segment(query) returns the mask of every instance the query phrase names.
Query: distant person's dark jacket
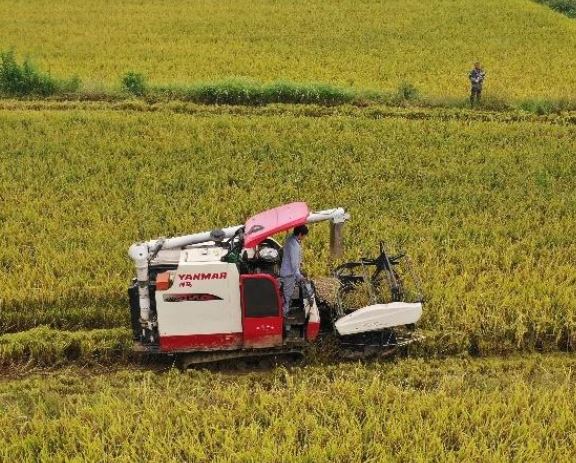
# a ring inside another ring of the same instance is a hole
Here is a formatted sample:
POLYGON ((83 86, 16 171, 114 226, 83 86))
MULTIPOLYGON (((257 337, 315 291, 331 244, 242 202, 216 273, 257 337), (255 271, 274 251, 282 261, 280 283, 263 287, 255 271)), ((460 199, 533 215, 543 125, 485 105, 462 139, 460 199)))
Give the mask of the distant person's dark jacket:
POLYGON ((474 88, 482 88, 482 87, 486 74, 483 69, 478 69, 474 68, 469 74, 469 78, 472 86, 474 88))

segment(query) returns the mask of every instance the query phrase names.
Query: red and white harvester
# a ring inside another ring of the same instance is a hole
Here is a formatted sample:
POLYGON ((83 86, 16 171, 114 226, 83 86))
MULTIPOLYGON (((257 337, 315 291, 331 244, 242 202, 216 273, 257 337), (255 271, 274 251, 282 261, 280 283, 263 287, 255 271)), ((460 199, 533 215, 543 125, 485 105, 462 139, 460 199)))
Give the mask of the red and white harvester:
POLYGON ((336 287, 335 302, 329 303, 317 296, 312 280, 297 286, 290 304, 290 319, 283 318, 281 282, 278 275, 283 247, 271 236, 288 231, 298 225, 329 221, 331 253, 336 256, 341 250, 342 227, 349 218, 343 207, 311 213, 305 202, 295 202, 262 212, 248 219, 245 224, 190 235, 152 240, 133 244, 128 251, 136 266, 136 277, 128 290, 135 347, 139 352, 162 353, 177 356, 182 366, 238 358, 301 356, 306 347, 324 337, 333 336, 343 351, 362 354, 389 351, 412 340, 410 330, 422 315, 422 300, 420 296, 408 300, 404 274, 399 271, 404 255, 389 257, 381 243, 379 256, 373 259, 366 258, 340 265, 334 272, 336 287), (344 300, 362 285, 367 285, 371 294, 371 304, 360 308, 346 307, 344 300), (378 300, 384 286, 388 301, 378 300))

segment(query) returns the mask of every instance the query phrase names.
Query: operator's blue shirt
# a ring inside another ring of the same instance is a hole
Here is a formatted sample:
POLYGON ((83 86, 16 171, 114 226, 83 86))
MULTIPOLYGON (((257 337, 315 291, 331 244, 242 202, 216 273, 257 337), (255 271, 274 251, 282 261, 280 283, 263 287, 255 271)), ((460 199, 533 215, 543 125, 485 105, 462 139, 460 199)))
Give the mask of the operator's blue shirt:
POLYGON ((286 239, 283 250, 283 256, 280 271, 280 277, 293 277, 298 281, 302 279, 302 276, 300 271, 301 259, 301 244, 295 235, 292 234, 286 239))

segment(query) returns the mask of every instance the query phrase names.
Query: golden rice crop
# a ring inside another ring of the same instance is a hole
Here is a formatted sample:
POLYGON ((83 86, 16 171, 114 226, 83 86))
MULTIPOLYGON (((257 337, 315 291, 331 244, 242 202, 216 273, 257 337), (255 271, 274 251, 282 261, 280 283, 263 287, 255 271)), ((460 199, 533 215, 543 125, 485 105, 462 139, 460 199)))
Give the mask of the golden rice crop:
POLYGON ((576 456, 576 418, 573 402, 576 391, 572 371, 575 363, 571 356, 532 356, 525 358, 431 361, 405 359, 400 363, 310 366, 292 369, 277 368, 269 372, 232 375, 202 371, 183 373, 174 370, 165 374, 128 370, 105 374, 73 369, 0 382, 0 461, 89 461, 286 462, 354 462, 475 461, 490 462, 513 461, 573 461, 576 456))
POLYGON ((132 341, 131 335, 127 329, 121 328, 80 331, 65 331, 53 329, 45 326, 40 326, 30 330, 7 334, 0 336, 0 368, 21 367, 49 367, 62 366, 76 361, 84 365, 91 364, 105 364, 127 360, 130 356, 132 341))
POLYGON ((298 82, 318 81, 359 88, 395 89, 403 82, 411 82, 426 95, 434 97, 464 97, 468 90, 467 72, 476 59, 483 60, 488 72, 486 94, 499 98, 564 98, 573 94, 576 76, 566 71, 576 46, 576 22, 542 5, 526 0, 485 0, 481 6, 474 0, 340 0, 328 2, 317 0, 291 0, 279 2, 243 0, 201 0, 192 2, 155 0, 118 2, 109 0, 52 2, 44 0, 3 0, 0 4, 0 49, 14 48, 19 55, 29 55, 54 75, 64 77, 76 74, 97 93, 103 86, 119 85, 121 74, 131 71, 144 73, 153 83, 177 84, 217 80, 234 76, 244 76, 267 82, 285 79, 298 82))
MULTIPOLYGON (((6 332, 46 324, 62 328, 129 326, 125 289, 134 272, 125 251, 134 240, 185 233, 240 223, 250 214, 292 200, 307 200, 313 209, 342 205, 352 213, 352 221, 346 226, 346 257, 353 258, 375 252, 379 238, 408 251, 422 276, 427 303, 421 326, 443 337, 447 332, 487 350, 550 346, 570 347, 576 328, 576 273, 573 261, 575 242, 570 232, 574 223, 575 127, 536 122, 501 122, 433 119, 411 120, 401 117, 374 119, 356 111, 354 116, 308 117, 287 118, 280 114, 247 116, 205 113, 196 117, 165 111, 144 113, 102 108, 98 111, 8 110, 0 112, 0 202, 0 247, 1 329, 6 332)), ((305 251, 305 265, 314 276, 329 273, 327 227, 315 226, 305 251)))

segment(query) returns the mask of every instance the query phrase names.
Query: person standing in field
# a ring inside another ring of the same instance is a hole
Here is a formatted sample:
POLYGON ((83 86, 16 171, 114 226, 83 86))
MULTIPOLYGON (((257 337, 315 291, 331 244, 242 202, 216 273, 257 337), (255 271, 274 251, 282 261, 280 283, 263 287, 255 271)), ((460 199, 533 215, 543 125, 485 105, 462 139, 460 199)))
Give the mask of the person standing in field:
POLYGON ((470 103, 473 108, 475 104, 480 102, 482 92, 483 84, 486 74, 482 67, 480 62, 476 62, 473 69, 469 72, 469 78, 471 85, 470 103))

